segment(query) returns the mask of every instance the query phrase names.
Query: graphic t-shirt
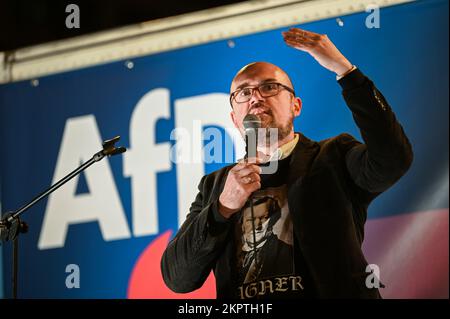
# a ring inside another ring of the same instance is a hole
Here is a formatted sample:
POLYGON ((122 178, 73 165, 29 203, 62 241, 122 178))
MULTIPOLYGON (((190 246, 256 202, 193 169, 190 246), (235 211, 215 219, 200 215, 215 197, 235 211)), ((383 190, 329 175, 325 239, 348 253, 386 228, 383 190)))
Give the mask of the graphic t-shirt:
POLYGON ((305 292, 308 288, 305 284, 305 279, 308 275, 303 260, 296 249, 298 255, 294 255, 294 240, 292 219, 289 210, 287 196, 288 192, 287 185, 287 179, 289 171, 290 156, 278 161, 278 170, 273 174, 261 174, 261 189, 253 193, 252 197, 253 207, 253 219, 249 202, 243 208, 239 214, 239 221, 236 225, 235 231, 238 280, 238 298, 242 299, 255 298, 301 298, 305 296, 305 292))

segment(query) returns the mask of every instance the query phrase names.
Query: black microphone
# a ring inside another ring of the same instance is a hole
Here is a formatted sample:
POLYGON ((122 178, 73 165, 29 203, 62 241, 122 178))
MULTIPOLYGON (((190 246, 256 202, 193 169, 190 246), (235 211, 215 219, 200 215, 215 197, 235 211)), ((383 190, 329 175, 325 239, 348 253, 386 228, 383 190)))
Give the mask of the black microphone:
POLYGON ((250 157, 257 157, 258 129, 261 128, 261 120, 259 116, 252 114, 247 114, 243 120, 243 124, 245 131, 246 154, 245 157, 246 159, 250 157))
MULTIPOLYGON (((261 128, 261 120, 259 116, 250 114, 247 114, 243 120, 243 126, 245 130, 246 153, 245 158, 247 163, 248 158, 257 158, 257 145, 258 129, 261 128)), ((252 225, 253 241, 253 252, 255 260, 255 265, 256 269, 259 269, 259 261, 257 249, 256 232, 254 208, 253 198, 253 194, 250 194, 249 199, 248 197, 247 202, 250 207, 252 225)))

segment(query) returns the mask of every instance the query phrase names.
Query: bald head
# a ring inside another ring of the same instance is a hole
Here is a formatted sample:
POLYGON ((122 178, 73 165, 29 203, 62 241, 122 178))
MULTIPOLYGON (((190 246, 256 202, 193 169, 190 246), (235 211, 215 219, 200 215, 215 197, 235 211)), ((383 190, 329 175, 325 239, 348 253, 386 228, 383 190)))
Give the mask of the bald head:
POLYGON ((252 81, 256 81, 273 80, 284 84, 293 89, 293 84, 286 72, 277 66, 273 64, 266 62, 254 62, 245 66, 237 72, 231 84, 230 93, 242 87, 250 85, 252 81))

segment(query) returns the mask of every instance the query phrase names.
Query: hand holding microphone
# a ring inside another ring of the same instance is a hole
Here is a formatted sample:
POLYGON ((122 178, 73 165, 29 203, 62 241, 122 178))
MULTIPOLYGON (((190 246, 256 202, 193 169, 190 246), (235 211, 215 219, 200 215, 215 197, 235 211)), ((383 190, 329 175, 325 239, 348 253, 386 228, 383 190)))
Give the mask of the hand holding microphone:
POLYGON ((260 176, 262 168, 257 165, 261 161, 256 157, 257 151, 257 131, 261 126, 261 119, 256 115, 249 114, 244 118, 243 125, 245 129, 246 151, 246 155, 244 160, 237 164, 229 171, 224 188, 219 198, 219 211, 224 218, 229 218, 243 207, 253 192, 261 188, 261 180, 260 176))

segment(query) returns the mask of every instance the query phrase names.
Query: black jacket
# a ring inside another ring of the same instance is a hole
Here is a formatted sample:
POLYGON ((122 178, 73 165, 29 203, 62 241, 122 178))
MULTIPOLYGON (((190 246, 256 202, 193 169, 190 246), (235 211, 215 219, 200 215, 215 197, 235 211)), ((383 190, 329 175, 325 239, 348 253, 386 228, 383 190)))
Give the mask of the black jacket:
MULTIPOLYGON (((318 142, 311 141, 300 133, 300 139, 291 155, 288 182, 288 202, 293 221, 295 239, 309 270, 318 298, 380 298, 379 290, 366 288, 367 262, 361 249, 368 206, 373 199, 392 185, 408 170, 413 158, 411 146, 389 105, 371 81, 358 69, 338 81, 343 89, 343 95, 366 144, 360 143, 347 133, 318 142)), ((236 273, 234 261, 235 247, 233 233, 233 225, 237 218, 224 219, 218 211, 218 201, 231 165, 202 177, 199 186, 199 192, 191 206, 187 219, 165 251, 161 263, 163 278, 168 287, 178 293, 190 292, 202 286, 210 271, 214 270, 218 298, 232 298, 236 296, 236 273)))

